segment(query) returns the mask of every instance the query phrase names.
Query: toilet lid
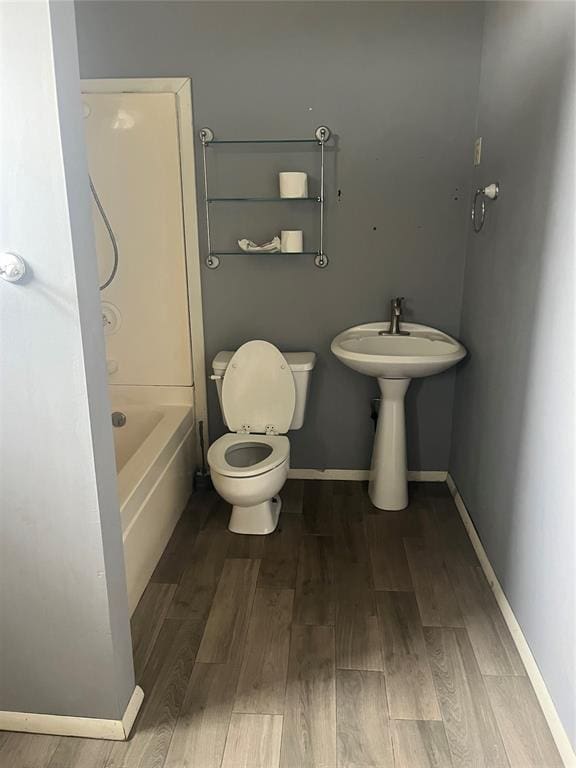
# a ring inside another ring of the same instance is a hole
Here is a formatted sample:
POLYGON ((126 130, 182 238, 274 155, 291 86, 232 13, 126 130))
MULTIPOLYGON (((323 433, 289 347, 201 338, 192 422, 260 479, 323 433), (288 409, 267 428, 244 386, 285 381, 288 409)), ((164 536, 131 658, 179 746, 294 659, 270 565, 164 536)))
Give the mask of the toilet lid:
POLYGON ((293 376, 287 361, 275 346, 265 341, 249 341, 240 347, 232 357, 224 375, 222 390, 222 405, 226 421, 232 431, 264 434, 270 432, 282 434, 288 431, 294 413, 295 403, 295 388, 293 376))

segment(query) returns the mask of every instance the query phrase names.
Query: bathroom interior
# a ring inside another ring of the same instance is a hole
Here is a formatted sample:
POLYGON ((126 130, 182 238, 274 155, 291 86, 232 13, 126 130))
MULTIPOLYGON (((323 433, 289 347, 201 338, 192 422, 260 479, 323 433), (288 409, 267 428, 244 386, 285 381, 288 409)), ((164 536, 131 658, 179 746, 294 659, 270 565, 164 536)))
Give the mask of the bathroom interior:
POLYGON ((548 768, 576 766, 576 624, 574 216, 575 5, 571 0, 385 1, 0 0, 0 197, 0 522, 0 768, 548 768))

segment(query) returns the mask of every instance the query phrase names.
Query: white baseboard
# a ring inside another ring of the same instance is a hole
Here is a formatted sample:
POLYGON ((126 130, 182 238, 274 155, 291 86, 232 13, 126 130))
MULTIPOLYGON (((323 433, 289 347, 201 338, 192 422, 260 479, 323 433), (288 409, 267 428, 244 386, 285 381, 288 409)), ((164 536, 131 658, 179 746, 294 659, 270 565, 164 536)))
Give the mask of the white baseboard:
POLYGON ((120 741, 127 740, 143 700, 145 694, 140 686, 136 686, 121 720, 115 720, 31 713, 0 711, 0 730, 52 735, 89 738, 120 741))
MULTIPOLYGON (((290 469, 288 475, 290 479, 346 480, 351 481, 367 481, 369 478, 369 470, 329 469, 290 469)), ((408 470, 407 475, 409 481, 432 482, 444 482, 447 478, 447 472, 434 470, 408 470)))
POLYGON ((566 768, 576 768, 576 757, 567 734, 559 717, 552 699, 526 639, 494 571, 468 511, 450 473, 448 473, 446 482, 452 495, 461 518, 481 565, 482 569, 493 592, 526 670, 545 718, 564 764, 566 768))
POLYGON ((408 470, 407 475, 409 481, 422 482, 445 482, 447 478, 447 471, 437 470, 408 470))

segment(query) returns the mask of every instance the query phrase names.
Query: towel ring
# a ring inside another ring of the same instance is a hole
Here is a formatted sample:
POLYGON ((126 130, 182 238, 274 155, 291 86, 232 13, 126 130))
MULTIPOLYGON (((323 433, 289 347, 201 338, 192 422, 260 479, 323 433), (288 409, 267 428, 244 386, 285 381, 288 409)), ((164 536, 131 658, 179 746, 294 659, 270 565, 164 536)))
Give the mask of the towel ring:
POLYGON ((486 214, 486 199, 495 200, 498 198, 499 192, 499 182, 495 182, 483 188, 479 188, 475 191, 471 213, 474 232, 479 233, 484 225, 486 214), (480 216, 477 216, 477 202, 479 197, 481 197, 480 216))

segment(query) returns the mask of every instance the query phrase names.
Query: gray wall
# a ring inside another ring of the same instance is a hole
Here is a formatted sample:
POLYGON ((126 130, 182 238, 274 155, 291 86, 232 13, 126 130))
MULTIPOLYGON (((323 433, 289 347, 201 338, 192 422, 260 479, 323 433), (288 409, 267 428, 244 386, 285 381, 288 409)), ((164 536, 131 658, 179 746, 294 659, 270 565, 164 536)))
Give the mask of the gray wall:
POLYGON ((103 343, 81 111, 79 107, 79 79, 73 7, 68 3, 42 1, 34 3, 0 3, 0 79, 2 83, 0 108, 2 145, 0 218, 1 246, 21 254, 31 270, 25 283, 12 285, 0 280, 0 535, 0 710, 115 719, 121 718, 134 686, 130 633, 103 343))
MULTIPOLYGON (((319 354, 305 427, 291 436, 293 467, 367 468, 372 440, 369 400, 378 393, 376 383, 343 367, 329 352, 330 339, 347 326, 387 318, 389 297, 406 295, 409 318, 458 334, 468 214, 468 190, 479 72, 482 8, 478 3, 291 3, 80 2, 77 7, 81 73, 83 77, 138 77, 188 75, 193 78, 195 126, 210 125, 220 137, 310 136, 317 125, 325 122, 336 133, 336 148, 328 158, 327 251, 331 265, 324 271, 314 268, 311 257, 227 257, 218 271, 203 270, 204 312, 208 363, 220 349, 234 348, 249 338, 266 338, 285 350, 312 349, 319 354)), ((416 469, 447 469, 455 373, 451 372, 412 384, 408 395, 409 467, 416 469)), ((291 167, 313 170, 311 155, 242 153, 211 149, 218 192, 273 190, 274 172, 291 167)), ((295 213, 279 206, 230 208, 216 212, 217 247, 228 248, 238 236, 267 237, 303 222, 310 246, 315 229, 308 209, 295 213)), ((210 405, 212 438, 223 430, 213 390, 210 405)))
POLYGON ((471 355, 458 374, 451 470, 509 601, 529 643, 569 735, 576 743, 575 607, 576 603, 574 465, 574 91, 573 72, 574 7, 572 3, 510 3, 488 3, 482 64, 478 133, 484 140, 483 162, 474 180, 480 185, 500 179, 502 197, 489 208, 487 223, 480 235, 470 235, 466 271, 461 336, 471 355))

